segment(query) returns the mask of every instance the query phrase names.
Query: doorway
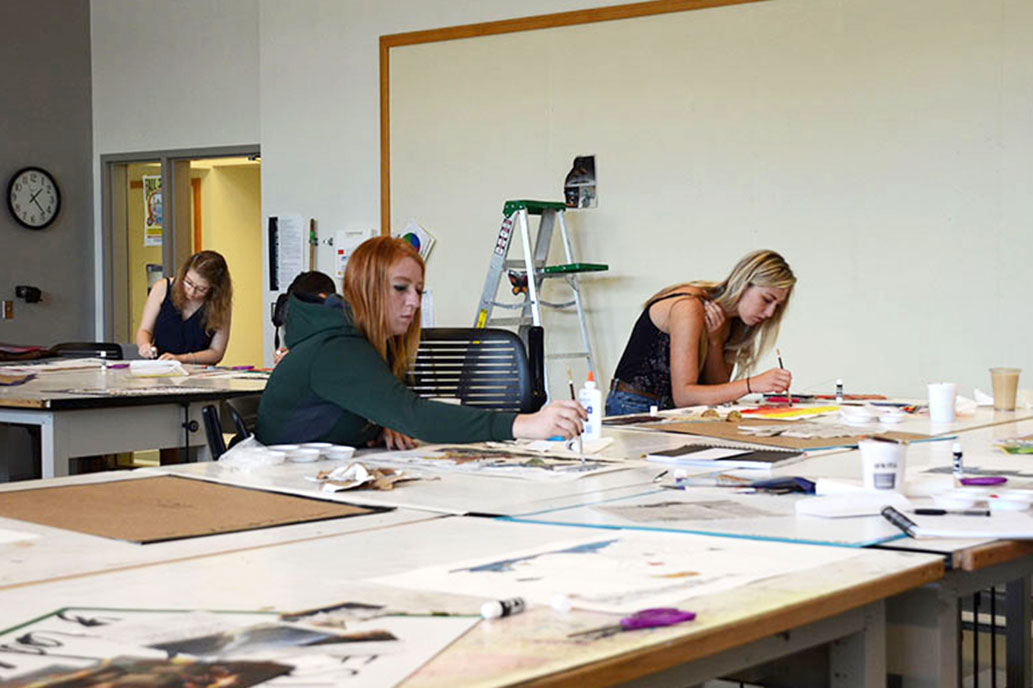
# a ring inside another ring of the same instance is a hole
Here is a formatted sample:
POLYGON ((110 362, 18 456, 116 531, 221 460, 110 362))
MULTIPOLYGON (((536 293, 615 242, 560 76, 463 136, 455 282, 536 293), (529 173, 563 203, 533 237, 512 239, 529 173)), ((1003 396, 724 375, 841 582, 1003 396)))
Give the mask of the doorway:
POLYGON ((262 333, 261 272, 261 165, 257 146, 139 154, 102 156, 102 197, 104 205, 104 331, 106 340, 132 344, 149 289, 159 280, 173 275, 186 258, 199 250, 214 250, 226 257, 234 287, 232 318, 229 344, 221 365, 261 365, 264 358, 262 333))

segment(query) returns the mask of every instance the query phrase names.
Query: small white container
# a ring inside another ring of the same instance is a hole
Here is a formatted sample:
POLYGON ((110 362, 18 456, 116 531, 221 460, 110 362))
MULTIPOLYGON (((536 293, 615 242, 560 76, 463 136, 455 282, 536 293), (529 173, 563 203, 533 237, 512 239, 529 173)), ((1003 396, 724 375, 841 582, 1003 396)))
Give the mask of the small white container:
POLYGON ((955 510, 969 509, 981 503, 986 502, 990 491, 985 488, 975 487, 964 487, 937 494, 932 495, 932 499, 937 506, 944 509, 955 510))
POLYGON ((314 462, 319 460, 321 456, 320 450, 315 448, 309 448, 302 447, 287 453, 287 460, 291 462, 314 462))
POLYGON ((894 424, 901 423, 907 415, 904 412, 895 408, 892 408, 881 411, 878 417, 879 422, 883 424, 894 424))
POLYGON ((1021 489, 1012 489, 1008 490, 1003 490, 991 493, 986 499, 991 510, 998 511, 1023 511, 1029 509, 1033 501, 1033 491, 1021 489))
POLYGON ((847 425, 855 426, 866 425, 874 421, 874 414, 866 408, 862 407, 845 406, 840 409, 841 418, 847 425))
POLYGON ((350 460, 356 451, 355 447, 343 445, 333 445, 324 451, 326 458, 330 460, 350 460))
POLYGON ((271 450, 276 451, 287 453, 294 451, 300 448, 300 445, 294 444, 279 444, 275 445, 269 445, 267 448, 271 450))
POLYGON ((301 448, 311 449, 315 449, 320 452, 321 456, 326 457, 326 451, 335 445, 327 442, 309 442, 301 444, 301 448))

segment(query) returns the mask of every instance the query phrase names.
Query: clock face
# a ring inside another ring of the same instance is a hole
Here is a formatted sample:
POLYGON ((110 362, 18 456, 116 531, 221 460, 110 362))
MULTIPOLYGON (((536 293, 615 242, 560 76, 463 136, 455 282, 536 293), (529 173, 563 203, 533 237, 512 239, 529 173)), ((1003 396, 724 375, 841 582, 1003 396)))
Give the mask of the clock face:
POLYGON ((8 207, 17 222, 28 229, 43 229, 54 221, 60 208, 60 193, 52 176, 43 169, 35 167, 27 167, 15 173, 8 184, 8 207))

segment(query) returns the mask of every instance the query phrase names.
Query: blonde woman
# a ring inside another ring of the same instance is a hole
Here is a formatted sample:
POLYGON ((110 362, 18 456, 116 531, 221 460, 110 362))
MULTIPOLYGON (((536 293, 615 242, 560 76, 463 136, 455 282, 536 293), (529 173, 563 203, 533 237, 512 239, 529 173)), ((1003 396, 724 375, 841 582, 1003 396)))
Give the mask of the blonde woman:
POLYGON ((461 442, 520 438, 541 439, 557 435, 569 438, 580 433, 587 413, 573 400, 557 401, 532 414, 498 412, 440 403, 419 398, 400 382, 416 355, 420 333, 420 305, 424 282, 424 262, 409 243, 392 237, 378 237, 362 243, 350 256, 344 280, 343 299, 333 294, 313 297, 295 293, 289 297, 285 342, 291 352, 277 364, 264 391, 258 413, 256 435, 264 443, 327 441, 361 447, 376 440, 392 448, 407 448, 413 437, 433 442, 461 442))
POLYGON ((606 404, 607 416, 646 412, 653 405, 663 408, 730 402, 752 392, 780 392, 789 388, 792 373, 781 368, 773 368, 758 374, 751 373, 755 362, 772 347, 796 279, 784 258, 774 251, 762 250, 747 254, 735 266, 726 279, 720 282, 698 281, 670 286, 653 295, 647 302, 632 331, 629 341, 617 367, 606 404))
POLYGON ((134 337, 140 354, 144 358, 174 359, 184 363, 213 365, 222 360, 229 340, 232 300, 232 285, 227 265, 222 255, 213 251, 200 251, 186 260, 175 277, 162 280, 153 286, 145 303, 140 326, 134 337))

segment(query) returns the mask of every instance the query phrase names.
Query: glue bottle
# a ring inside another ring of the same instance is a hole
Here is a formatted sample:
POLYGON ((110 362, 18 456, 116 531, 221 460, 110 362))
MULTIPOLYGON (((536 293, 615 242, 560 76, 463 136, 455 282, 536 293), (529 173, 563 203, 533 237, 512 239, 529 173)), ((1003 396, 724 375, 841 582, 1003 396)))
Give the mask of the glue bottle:
POLYGON ((586 409, 589 419, 585 422, 582 437, 587 440, 598 439, 601 435, 602 401, 602 395, 595 382, 593 374, 590 370, 587 379, 578 394, 578 402, 586 409))
POLYGON ((843 391, 843 383, 842 379, 836 379, 836 385, 835 398, 837 404, 842 404, 844 400, 843 391))
POLYGON ((954 442, 952 446, 953 462, 952 470, 955 487, 961 487, 961 481, 963 477, 963 454, 960 442, 954 442))

